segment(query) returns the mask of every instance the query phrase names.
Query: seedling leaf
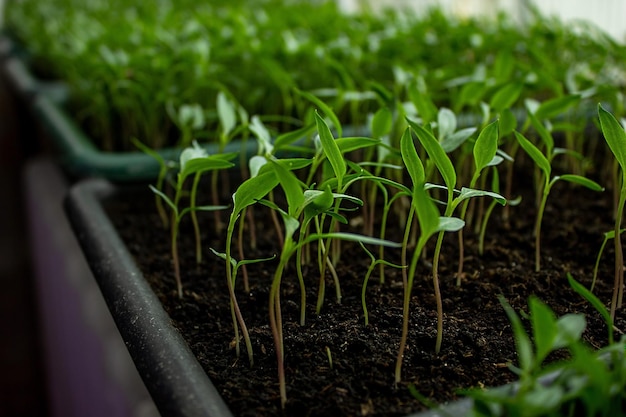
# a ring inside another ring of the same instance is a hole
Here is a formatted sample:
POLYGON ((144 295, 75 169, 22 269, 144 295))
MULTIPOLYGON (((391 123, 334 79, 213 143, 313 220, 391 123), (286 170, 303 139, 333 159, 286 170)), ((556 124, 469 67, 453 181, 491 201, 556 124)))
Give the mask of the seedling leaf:
POLYGON ((548 177, 550 176, 551 170, 550 162, 548 160, 535 145, 534 145, 520 133, 516 131, 514 133, 520 145, 527 153, 544 173, 548 177))
POLYGON ((499 122, 496 120, 485 127, 481 132, 476 140, 473 150, 473 153, 476 167, 475 172, 480 173, 485 167, 489 165, 495 156, 498 146, 498 132, 499 122))
POLYGON ((612 114, 604 109, 600 103, 598 109, 599 117, 602 131, 608 145, 623 170, 626 168, 626 132, 624 129, 612 114))
POLYGON ((579 175, 569 174, 563 174, 565 175, 558 176, 553 179, 553 181, 558 179, 563 180, 580 185, 584 186, 594 191, 604 191, 604 187, 603 187, 594 181, 585 177, 579 175))
POLYGON ((318 131, 323 149, 329 161, 338 180, 339 187, 341 188, 343 176, 345 175, 347 168, 345 161, 337 144, 328 126, 321 116, 316 111, 315 115, 318 131))

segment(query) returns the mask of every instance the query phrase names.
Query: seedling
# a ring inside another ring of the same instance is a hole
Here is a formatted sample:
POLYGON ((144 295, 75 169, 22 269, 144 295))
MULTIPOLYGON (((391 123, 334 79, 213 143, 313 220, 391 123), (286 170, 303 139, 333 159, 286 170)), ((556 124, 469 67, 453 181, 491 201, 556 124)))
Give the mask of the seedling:
POLYGON ((567 314, 557 319, 551 309, 535 297, 529 299, 530 320, 533 344, 525 329, 520 318, 502 296, 500 300, 511 322, 518 355, 519 367, 509 366, 519 377, 519 383, 486 390, 474 389, 466 393, 475 400, 471 415, 477 417, 497 417, 514 415, 518 416, 539 417, 550 415, 576 415, 584 410, 585 415, 619 415, 623 407, 625 378, 624 341, 614 342, 612 320, 603 303, 568 273, 567 277, 571 287, 594 307, 604 319, 608 329, 608 346, 595 352, 591 350, 580 339, 587 323, 583 314, 567 314), (569 350, 571 358, 564 362, 544 367, 543 362, 550 353, 563 348, 569 350))
MULTIPOLYGON (((299 181, 291 171, 286 168, 280 160, 271 159, 275 174, 286 196, 288 207, 286 212, 270 202, 262 202, 279 212, 284 222, 284 239, 278 265, 274 274, 270 291, 269 307, 270 325, 274 339, 278 365, 278 374, 282 408, 284 408, 287 399, 284 369, 284 355, 282 317, 280 301, 280 287, 284 270, 291 257, 296 253, 299 247, 314 242, 330 241, 334 239, 353 241, 361 243, 398 247, 399 244, 374 238, 353 234, 336 232, 310 234, 306 237, 297 241, 293 238, 301 225, 298 220, 308 206, 316 202, 327 200, 324 194, 314 195, 307 197, 299 181)), ((328 205, 327 201, 322 203, 321 207, 331 208, 332 204, 328 205)), ((314 209, 315 213, 320 209, 314 209)))
MULTIPOLYGON (((469 198, 487 196, 495 199, 503 205, 506 204, 506 200, 498 194, 491 192, 467 188, 463 187, 456 197, 454 196, 457 177, 452 163, 440 144, 430 131, 418 125, 410 120, 408 120, 410 126, 414 129, 419 140, 443 178, 446 186, 441 188, 447 189, 447 199, 444 217, 449 218, 460 203, 469 198)), ((433 266, 432 271, 435 290, 435 294, 437 301, 437 314, 438 318, 437 337, 435 349, 437 353, 440 351, 443 334, 443 316, 441 294, 440 295, 438 270, 439 260, 445 229, 440 229, 438 235, 433 258, 433 266)))
POLYGON ((622 306, 624 287, 624 272, 621 233, 620 234, 624 205, 626 202, 626 132, 612 114, 606 110, 599 103, 598 111, 602 132, 609 147, 620 167, 622 172, 621 187, 617 209, 615 216, 614 238, 615 250, 615 271, 613 295, 611 303, 611 318, 614 319, 616 309, 622 306))
MULTIPOLYGON (((212 211, 225 209, 225 206, 196 206, 193 198, 191 205, 183 209, 180 208, 180 200, 184 191, 184 186, 186 179, 192 175, 196 177, 207 171, 224 169, 234 166, 223 155, 207 156, 205 151, 201 148, 196 146, 185 149, 181 154, 180 159, 180 168, 175 186, 175 194, 173 200, 160 190, 150 185, 151 190, 165 202, 169 206, 172 211, 172 217, 170 222, 171 234, 171 250, 177 287, 178 297, 182 298, 183 294, 177 243, 180 223, 185 214, 197 211, 212 211)), ((198 181, 194 179, 194 188, 197 187, 198 181)))
POLYGON ((540 271, 541 257, 540 259, 541 226, 543 215, 547 201, 548 196, 555 183, 561 180, 584 186, 594 191, 602 191, 605 189, 594 181, 580 175, 567 174, 551 177, 552 169, 550 161, 541 151, 520 133, 515 131, 515 136, 520 145, 526 152, 543 173, 544 181, 540 204, 539 204, 534 228, 535 244, 535 270, 540 271))
MULTIPOLYGON (((404 295, 403 302, 403 321, 402 334, 396 362, 395 375, 395 383, 400 382, 402 362, 408 334, 408 324, 412 289, 418 260, 428 240, 437 232, 452 231, 457 231, 464 226, 464 222, 459 219, 449 217, 440 217, 439 212, 434 202, 430 200, 424 188, 425 184, 424 168, 418 156, 414 146, 410 128, 407 128, 401 139, 401 146, 402 156, 410 176, 414 184, 411 197, 411 206, 402 248, 406 247, 413 216, 416 212, 420 228, 420 236, 413 254, 407 276, 403 274, 404 295)), ((435 293, 437 300, 438 320, 437 353, 441 342, 442 322, 442 304, 438 281, 434 277, 435 293)))

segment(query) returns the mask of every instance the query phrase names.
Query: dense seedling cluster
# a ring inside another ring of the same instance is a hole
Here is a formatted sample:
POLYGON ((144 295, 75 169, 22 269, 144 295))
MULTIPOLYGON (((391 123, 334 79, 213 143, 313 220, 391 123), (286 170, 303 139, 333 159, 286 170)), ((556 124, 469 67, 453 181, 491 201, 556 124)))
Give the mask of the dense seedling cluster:
MULTIPOLYGON (((403 282, 402 319, 394 380, 402 381, 402 365, 407 342, 414 278, 430 275, 437 306, 437 335, 434 350, 439 353, 445 332, 439 265, 446 232, 458 233, 457 285, 463 285, 465 237, 469 232, 479 236, 480 250, 489 232, 488 221, 500 203, 504 224, 515 215, 519 178, 530 179, 535 186, 535 198, 521 202, 537 214, 534 230, 536 270, 541 268, 541 226, 548 200, 558 198, 554 184, 562 180, 600 192, 607 186, 615 195, 615 230, 607 232, 598 260, 609 238, 615 241, 615 294, 611 303, 611 318, 622 303, 623 285, 621 221, 626 195, 626 134, 623 127, 626 48, 596 30, 578 31, 540 15, 524 28, 515 27, 504 15, 495 21, 455 20, 434 9, 424 16, 394 13, 342 15, 333 3, 266 0, 195 3, 160 0, 155 7, 133 2, 80 2, 65 0, 62 6, 27 0, 9 10, 9 25, 32 52, 33 65, 44 65, 67 80, 81 116, 109 149, 127 140, 159 160, 163 169, 153 189, 163 225, 170 228, 172 259, 179 297, 185 297, 185 273, 179 265, 177 244, 182 219, 188 213, 194 227, 197 261, 212 249, 209 262, 224 261, 237 353, 243 338, 250 364, 254 363, 254 347, 239 304, 236 283, 240 270, 247 290, 246 268, 274 259, 269 288, 268 309, 276 356, 282 406, 287 400, 281 282, 288 273, 300 284, 300 323, 304 325, 307 312, 305 265, 316 273, 316 315, 326 306, 326 284, 332 280, 336 301, 341 302, 341 278, 336 272, 343 245, 355 242, 363 247, 363 257, 371 261, 362 286, 363 325, 368 325, 367 282, 376 272, 384 285, 387 268, 399 268, 403 282), (275 258, 248 260, 245 251, 255 245, 254 211, 269 213, 276 236, 275 258), (228 219, 215 216, 215 231, 224 235, 222 247, 203 248, 197 213, 207 210, 227 211, 228 219), (184 149, 178 161, 165 161, 155 150, 172 140, 184 149), (232 187, 232 202, 219 202, 220 174, 241 180, 232 187), (402 230, 402 241, 389 241, 387 234, 391 220, 402 230), (239 154, 223 154, 226 145, 236 139, 243 145, 239 154), (213 156, 198 144, 217 143, 213 156), (201 179, 209 170, 212 175, 207 189, 201 179), (206 193, 211 206, 196 203, 206 193), (596 144, 602 132, 609 147, 596 144)), ((597 357, 584 350, 578 342, 585 320, 575 316, 558 319, 536 299, 529 300, 535 351, 512 309, 502 302, 514 328, 520 356, 521 394, 535 390, 537 372, 549 351, 566 346, 574 352, 576 367, 597 357)), ((590 301, 592 296, 572 283, 590 301)))
MULTIPOLYGON (((309 101, 296 91, 308 92, 331 106, 345 124, 367 125, 367 117, 378 109, 382 103, 398 114, 416 108, 426 123, 437 119, 437 108, 446 107, 456 113, 474 113, 501 117, 509 128, 514 119, 510 106, 526 98, 560 97, 575 93, 585 98, 594 95, 620 108, 612 93, 613 87, 625 84, 623 47, 602 33, 581 23, 568 24, 538 15, 521 30, 505 15, 492 22, 482 18, 456 20, 435 9, 423 14, 404 12, 342 14, 333 0, 288 0, 219 1, 159 0, 148 5, 139 0, 54 1, 25 0, 11 3, 6 11, 6 26, 28 49, 31 63, 43 76, 63 79, 70 89, 70 106, 102 149, 133 149, 129 138, 136 136, 154 148, 175 144, 188 147, 193 136, 220 143, 233 132, 223 123, 221 105, 227 100, 237 104, 230 121, 249 122, 242 108, 280 130, 301 122, 309 108, 309 101)), ((439 135, 451 144, 464 136, 447 125, 439 135)))

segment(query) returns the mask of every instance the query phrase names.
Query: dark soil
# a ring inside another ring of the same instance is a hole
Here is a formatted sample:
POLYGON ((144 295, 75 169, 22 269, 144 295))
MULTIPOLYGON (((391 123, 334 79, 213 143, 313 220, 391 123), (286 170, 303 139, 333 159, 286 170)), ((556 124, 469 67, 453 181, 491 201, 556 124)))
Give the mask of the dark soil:
MULTIPOLYGON (((558 314, 585 313, 589 322, 584 337, 595 349, 606 345, 606 327, 596 311, 569 287, 565 272, 571 272, 576 279, 589 287, 595 260, 604 233, 612 228, 609 190, 601 194, 563 183, 555 186, 549 200, 542 231, 542 272, 534 272, 534 240, 532 234, 535 212, 531 191, 526 191, 521 206, 512 207, 509 226, 502 221, 503 208, 497 207, 490 222, 483 257, 477 253, 476 235, 469 228, 466 232, 465 274, 461 287, 455 285, 458 251, 456 234, 446 236, 440 264, 441 286, 445 314, 442 352, 435 354, 436 310, 429 264, 423 262, 418 268, 411 308, 410 329, 401 385, 394 386, 394 368, 400 338, 402 287, 400 270, 387 268, 384 286, 375 273, 366 291, 371 324, 365 326, 359 291, 370 260, 358 245, 344 244, 338 269, 343 297, 340 305, 335 301, 333 280, 326 276, 327 292, 322 314, 314 314, 319 275, 313 264, 304 268, 308 293, 306 326, 298 325, 299 289, 293 266, 285 272, 282 289, 288 399, 285 416, 403 416, 426 408, 410 394, 410 385, 436 404, 456 399, 458 389, 499 385, 516 380, 508 365, 517 362, 510 324, 497 297, 502 294, 515 309, 527 311, 527 298, 535 294, 558 314)), ((180 241, 185 299, 178 299, 169 252, 169 233, 160 227, 155 213, 152 199, 138 199, 131 208, 125 204, 109 204, 116 225, 173 321, 236 416, 281 415, 276 364, 267 308, 269 287, 276 261, 249 266, 250 294, 244 292, 239 278, 238 299, 253 341, 255 365, 250 367, 243 345, 240 358, 236 354, 223 262, 208 251, 209 246, 223 251, 223 234, 215 236, 212 214, 202 214, 205 258, 201 267, 195 267, 192 231, 185 222, 180 241)), ((245 233, 246 258, 266 257, 277 253, 276 239, 267 210, 256 210, 258 249, 249 248, 249 234, 245 233)), ((603 257, 595 293, 609 305, 613 278, 613 249, 609 243, 603 257)), ((401 241, 397 226, 390 231, 389 240, 401 241)), ((388 259, 399 262, 397 250, 387 250, 388 259)), ((622 312, 618 312, 616 328, 625 329, 622 312)), ((550 357, 553 361, 565 357, 566 352, 550 357)), ((426 259, 432 260, 432 248, 426 259)))

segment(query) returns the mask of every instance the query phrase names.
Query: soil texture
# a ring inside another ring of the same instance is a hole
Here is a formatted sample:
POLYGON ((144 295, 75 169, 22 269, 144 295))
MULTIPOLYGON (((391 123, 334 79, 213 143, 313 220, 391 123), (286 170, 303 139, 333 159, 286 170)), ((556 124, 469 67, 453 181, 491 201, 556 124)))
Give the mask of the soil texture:
MULTIPOLYGON (((331 275, 325 276, 326 294, 321 314, 314 314, 320 275, 315 262, 304 266, 307 295, 305 326, 299 324, 300 292, 293 262, 285 272, 281 286, 288 402, 283 416, 405 416, 427 407, 411 393, 413 389, 436 404, 456 400, 461 389, 502 385, 517 379, 508 366, 517 360, 510 324, 497 297, 502 296, 518 311, 527 311, 528 296, 535 295, 553 309, 558 316, 568 313, 585 313, 589 325, 583 336, 590 345, 599 349, 607 343, 606 325, 594 309, 568 286, 567 271, 586 286, 591 284, 594 264, 605 232, 612 229, 611 192, 598 193, 564 183, 553 188, 544 217, 541 240, 542 271, 535 272, 533 227, 536 213, 533 190, 525 190, 521 205, 511 208, 509 221, 503 221, 504 208, 496 206, 488 227, 483 256, 478 253, 477 236, 470 227, 465 232, 465 266, 461 286, 456 286, 458 251, 457 234, 446 234, 440 261, 441 290, 443 295, 444 334, 441 352, 435 355, 436 309, 431 272, 432 244, 418 267, 411 304, 410 328, 402 373, 403 382, 394 386, 394 370, 401 332, 402 314, 402 271, 387 266, 383 285, 377 272, 371 277, 366 294, 370 325, 365 325, 360 293, 370 259, 358 244, 342 243, 337 272, 343 295, 338 304, 331 275)), ((236 416, 281 416, 275 351, 268 316, 269 289, 277 260, 247 266, 250 291, 244 292, 241 275, 237 281, 237 297, 254 345, 254 364, 251 368, 243 344, 237 357, 223 261, 210 252, 209 247, 223 252, 224 231, 215 232, 213 213, 201 213, 204 258, 200 267, 195 264, 193 231, 188 220, 183 222, 179 241, 184 298, 177 297, 169 244, 169 232, 161 227, 152 196, 146 191, 146 197, 120 203, 112 201, 106 204, 113 220, 134 257, 179 330, 236 416)), ((255 209, 257 245, 253 250, 248 227, 243 234, 246 259, 270 257, 279 252, 278 241, 268 209, 255 209)), ((601 260, 595 294, 609 306, 612 291, 614 254, 609 243, 601 260)), ((391 216, 388 240, 402 241, 402 232, 398 219, 391 216)), ((399 249, 386 249, 386 258, 399 264, 399 249)), ((618 311, 616 329, 626 329, 623 312, 618 311)), ((549 360, 561 360, 567 353, 554 354, 549 360)))

